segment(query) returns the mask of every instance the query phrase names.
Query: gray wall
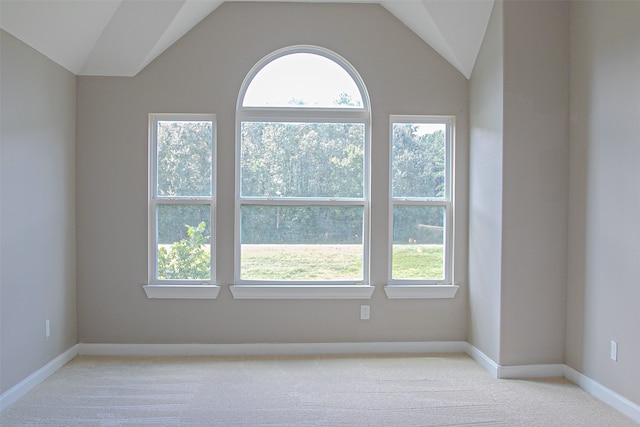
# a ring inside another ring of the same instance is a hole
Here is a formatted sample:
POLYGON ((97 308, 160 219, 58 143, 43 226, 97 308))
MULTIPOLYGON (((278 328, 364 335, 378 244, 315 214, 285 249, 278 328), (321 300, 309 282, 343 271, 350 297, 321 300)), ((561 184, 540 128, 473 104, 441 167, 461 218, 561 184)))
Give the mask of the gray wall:
POLYGON ((640 2, 573 2, 571 8, 571 136, 570 140, 571 162, 568 304, 566 352, 566 364, 640 405, 640 331, 640 281, 638 277, 640 254, 640 73, 640 2), (610 340, 619 342, 618 362, 610 360, 610 340))
POLYGON ((471 79, 470 100, 471 145, 470 230, 470 342, 497 363, 504 366, 562 362, 564 357, 564 335, 567 249, 568 145, 568 53, 568 4, 564 2, 524 2, 496 2, 485 38, 471 79))
POLYGON ((454 300, 387 300, 382 288, 387 276, 388 123, 390 114, 444 114, 457 116, 457 244, 456 277, 464 285, 466 276, 468 117, 468 80, 380 5, 278 4, 226 3, 217 10, 134 78, 78 77, 78 306, 80 342, 94 343, 247 343, 465 340, 467 325, 467 293, 463 285, 454 300), (276 49, 295 44, 315 44, 331 49, 346 58, 360 73, 368 89, 372 105, 372 281, 378 288, 371 303, 371 321, 359 321, 359 301, 233 301, 227 286, 233 281, 234 155, 234 119, 237 96, 244 77, 256 62, 276 49), (217 225, 218 283, 224 286, 217 300, 148 300, 141 288, 147 279, 147 115, 152 112, 217 113, 218 133, 218 221, 217 225))
POLYGON ((469 296, 470 308, 468 341, 493 360, 498 361, 500 346, 500 320, 502 247, 503 127, 503 72, 504 64, 503 41, 503 2, 495 2, 483 42, 473 71, 470 86, 470 159, 469 220, 469 296))
POLYGON ((537 363, 562 363, 564 359, 564 336, 567 265, 568 213, 569 111, 569 2, 507 1, 504 5, 504 102, 502 254, 501 338, 500 365, 523 365, 537 363))
POLYGON ((76 77, 5 32, 0 30, 1 74, 0 173, 0 242, 1 246, 0 267, 0 392, 4 392, 77 343, 76 325, 75 248, 75 155, 76 77), (51 337, 45 338, 45 320, 51 321, 51 337))

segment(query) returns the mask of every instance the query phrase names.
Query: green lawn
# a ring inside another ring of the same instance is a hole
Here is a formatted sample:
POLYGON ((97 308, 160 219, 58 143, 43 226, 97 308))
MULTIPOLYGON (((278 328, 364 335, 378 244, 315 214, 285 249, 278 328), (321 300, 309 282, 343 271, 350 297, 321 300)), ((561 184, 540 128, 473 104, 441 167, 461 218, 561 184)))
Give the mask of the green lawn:
POLYGON ((443 246, 439 245, 394 245, 392 262, 393 274, 393 279, 429 279, 438 280, 444 278, 443 246))
MULTIPOLYGON (((242 255, 242 279, 287 280, 340 280, 355 281, 362 280, 361 274, 362 268, 362 247, 358 245, 251 245, 244 244, 242 255)), ((440 279, 443 275, 443 259, 442 246, 434 245, 394 245, 393 258, 394 279, 440 279)))

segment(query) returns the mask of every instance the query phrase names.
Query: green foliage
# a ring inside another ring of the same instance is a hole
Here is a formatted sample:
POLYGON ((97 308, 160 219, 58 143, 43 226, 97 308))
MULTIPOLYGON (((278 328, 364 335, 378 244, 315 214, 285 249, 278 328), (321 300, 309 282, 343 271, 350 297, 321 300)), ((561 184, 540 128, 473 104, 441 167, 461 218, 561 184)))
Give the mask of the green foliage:
POLYGON ((241 170, 241 190, 243 196, 274 197, 362 197, 364 190, 364 125, 359 123, 294 123, 272 122, 243 122, 242 127, 241 170))
POLYGON ((158 243, 168 245, 183 239, 188 239, 188 234, 184 224, 190 224, 194 225, 205 221, 206 227, 204 233, 210 235, 212 234, 209 226, 211 214, 209 205, 195 204, 173 204, 157 203, 157 222, 158 226, 157 235, 158 243))
MULTIPOLYGON (((213 159, 213 126, 211 121, 166 120, 157 122, 157 194, 161 197, 177 198, 182 197, 209 197, 212 193, 212 176, 214 170, 213 159)), ((158 244, 171 244, 179 240, 188 238, 184 224, 197 224, 202 221, 209 222, 210 214, 208 207, 201 205, 170 205, 159 203, 157 213, 158 244)), ((211 233, 208 229, 204 233, 211 233)))
POLYGON ((348 206, 325 207, 315 206, 269 206, 243 205, 241 213, 242 222, 241 239, 242 244, 265 244, 269 243, 304 244, 361 244, 363 232, 363 208, 348 206))
POLYGON ((211 267, 210 252, 206 247, 210 240, 209 236, 205 235, 206 226, 205 222, 201 222, 195 227, 186 225, 187 233, 188 237, 175 243, 168 248, 163 246, 158 247, 158 278, 163 280, 174 279, 209 280, 211 267))
MULTIPOLYGON (((430 133, 420 134, 418 125, 409 123, 397 123, 393 125, 392 152, 392 189, 394 197, 441 198, 445 197, 446 162, 445 149, 445 134, 443 130, 437 130, 430 133)), ((394 224, 393 233, 393 240, 394 244, 409 243, 442 244, 444 235, 444 208, 438 207, 398 207, 394 208, 393 217, 394 224)))
POLYGON ((157 187, 158 195, 169 197, 206 196, 211 195, 212 190, 211 186, 213 169, 212 160, 213 129, 211 121, 159 121, 158 126, 157 146, 158 178, 157 187))
POLYGON ((439 130, 429 134, 418 135, 418 126, 414 124, 397 124, 393 125, 392 156, 392 183, 394 197, 430 197, 439 198, 444 197, 445 187, 445 136, 443 131, 439 130))
MULTIPOLYGON (((360 123, 295 123, 273 122, 244 122, 242 127, 241 172, 241 195, 274 198, 303 197, 362 197, 364 193, 364 125, 360 123)), ((262 207, 252 206, 243 209, 241 237, 242 243, 355 243, 361 241, 363 230, 362 208, 344 207, 329 208, 297 207, 262 207)), ((348 97, 344 96, 341 102, 349 103, 348 97)))

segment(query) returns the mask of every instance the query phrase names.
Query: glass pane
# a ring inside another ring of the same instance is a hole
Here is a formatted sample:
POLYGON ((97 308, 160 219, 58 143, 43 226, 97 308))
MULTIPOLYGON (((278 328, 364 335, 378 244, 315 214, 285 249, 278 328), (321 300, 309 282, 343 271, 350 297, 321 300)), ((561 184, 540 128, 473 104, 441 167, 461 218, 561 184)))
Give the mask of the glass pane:
POLYGON ((446 163, 445 136, 447 126, 443 123, 394 123, 392 131, 392 197, 410 197, 445 198, 446 163))
POLYGON ((426 207, 404 206, 395 206, 393 212, 392 279, 401 279, 444 280, 445 208, 432 206, 426 207))
POLYGON ((358 88, 352 77, 342 67, 332 60, 320 55, 308 53, 294 53, 277 58, 266 65, 255 75, 246 91, 243 101, 243 106, 250 107, 290 107, 297 108, 301 107, 322 108, 363 108, 362 97, 358 88))
POLYGON ((242 122, 241 127, 241 196, 286 197, 346 197, 361 198, 364 194, 364 125, 349 123, 293 123, 271 122, 242 122))
POLYGON ((156 250, 157 262, 157 278, 161 280, 175 279, 192 280, 211 280, 211 232, 210 205, 157 205, 157 246, 156 250))
POLYGON ((268 206, 244 205, 241 209, 241 279, 308 281, 358 281, 363 279, 363 208, 359 206, 333 206, 329 207, 305 206, 268 206))
POLYGON ((212 193, 212 176, 213 172, 212 161, 213 127, 211 121, 158 121, 157 126, 157 196, 162 197, 210 197, 212 193))

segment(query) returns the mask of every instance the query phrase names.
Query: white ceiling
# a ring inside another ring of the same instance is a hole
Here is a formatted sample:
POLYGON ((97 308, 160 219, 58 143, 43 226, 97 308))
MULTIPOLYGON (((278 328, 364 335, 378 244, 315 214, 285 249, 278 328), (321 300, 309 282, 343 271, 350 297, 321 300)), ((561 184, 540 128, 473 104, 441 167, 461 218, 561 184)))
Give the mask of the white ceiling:
MULTIPOLYGON (((0 0, 0 27, 75 74, 106 76, 134 76, 221 4, 224 0, 0 0)), ((494 0, 317 0, 319 2, 379 3, 399 19, 469 79, 486 29, 494 0)), ((271 0, 230 0, 235 1, 275 1, 271 0)), ((307 2, 316 0, 299 0, 307 2)))

